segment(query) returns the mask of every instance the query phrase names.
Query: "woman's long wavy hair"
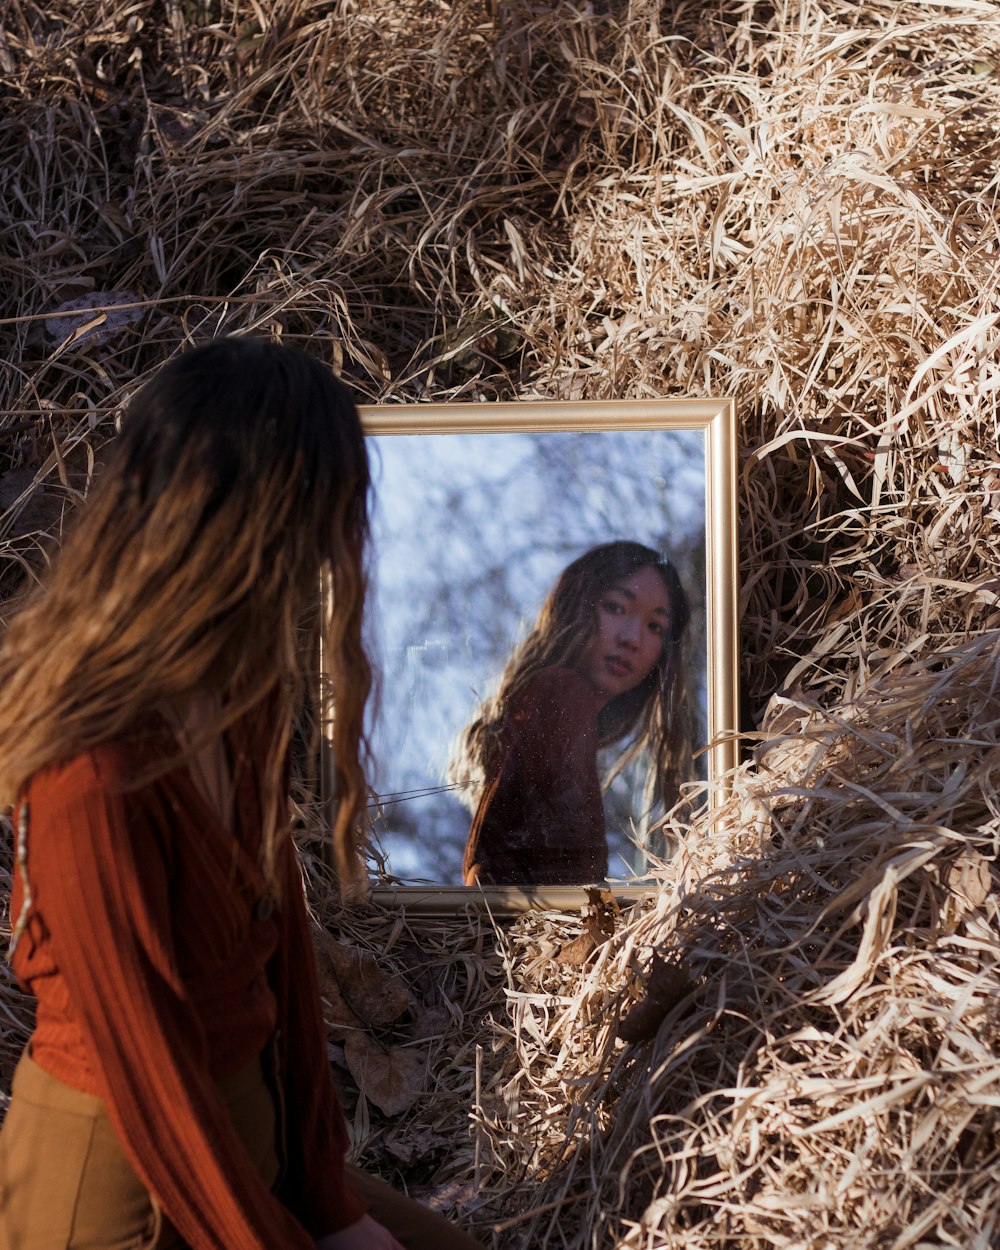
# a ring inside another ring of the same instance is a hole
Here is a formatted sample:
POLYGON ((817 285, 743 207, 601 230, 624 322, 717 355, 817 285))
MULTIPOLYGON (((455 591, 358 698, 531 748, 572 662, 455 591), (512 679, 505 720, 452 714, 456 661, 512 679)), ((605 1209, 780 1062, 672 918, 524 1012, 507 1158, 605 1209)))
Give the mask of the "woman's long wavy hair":
POLYGON ((253 339, 224 337, 173 358, 132 400, 110 459, 43 586, 13 619, 0 648, 0 802, 11 805, 35 772, 97 745, 145 730, 152 713, 182 706, 193 695, 210 693, 219 712, 190 745, 195 751, 264 699, 275 713, 273 744, 264 779, 265 824, 262 861, 273 886, 276 843, 289 825, 282 780, 296 709, 306 685, 305 662, 321 627, 316 606, 320 569, 329 569, 333 596, 332 620, 327 623, 327 669, 336 699, 333 747, 339 804, 333 837, 336 859, 346 887, 359 883, 356 827, 366 799, 364 712, 372 677, 362 640, 370 474, 362 429, 351 394, 324 366, 298 349, 253 339))
POLYGON ((655 568, 663 582, 670 604, 669 626, 658 663, 640 684, 608 701, 598 715, 599 744, 625 743, 606 780, 606 785, 643 750, 649 751, 650 775, 645 797, 648 807, 658 801, 670 806, 678 796, 680 784, 690 777, 692 757, 691 720, 686 681, 683 643, 691 612, 690 603, 673 564, 658 552, 634 541, 619 540, 593 548, 568 565, 557 579, 527 637, 513 653, 502 673, 497 693, 483 702, 475 719, 462 732, 449 772, 449 781, 470 795, 474 805, 482 780, 494 774, 503 730, 510 709, 524 688, 539 671, 550 667, 575 667, 597 628, 597 607, 602 595, 645 567, 655 568))

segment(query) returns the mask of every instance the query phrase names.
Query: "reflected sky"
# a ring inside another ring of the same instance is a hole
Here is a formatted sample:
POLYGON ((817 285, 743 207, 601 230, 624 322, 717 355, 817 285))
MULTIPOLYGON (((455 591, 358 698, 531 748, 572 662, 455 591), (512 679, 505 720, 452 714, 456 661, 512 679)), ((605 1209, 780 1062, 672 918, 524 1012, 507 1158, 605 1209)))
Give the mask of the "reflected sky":
MULTIPOLYGON (((483 695, 491 691, 511 650, 533 620, 546 593, 564 567, 589 547, 616 539, 632 539, 662 550, 672 559, 693 602, 694 666, 704 686, 704 445, 702 431, 605 431, 587 432, 384 435, 371 438, 376 485, 370 636, 383 676, 377 714, 372 726, 376 789, 386 798, 375 827, 395 875, 457 884, 470 813, 459 797, 443 788, 450 749, 483 695)), ((619 856, 613 875, 632 866, 619 856)))

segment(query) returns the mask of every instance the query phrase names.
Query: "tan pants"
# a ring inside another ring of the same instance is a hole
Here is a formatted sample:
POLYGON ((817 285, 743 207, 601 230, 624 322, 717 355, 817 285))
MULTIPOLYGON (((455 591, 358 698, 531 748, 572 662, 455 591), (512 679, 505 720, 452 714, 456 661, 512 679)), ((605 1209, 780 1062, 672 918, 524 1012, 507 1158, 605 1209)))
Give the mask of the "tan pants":
MULTIPOLYGON (((11 1102, 0 1135, 0 1250, 188 1250, 130 1166, 100 1099, 80 1092, 49 1076, 25 1052, 15 1071, 11 1102)), ((348 1181, 369 1205, 371 1216, 388 1227, 407 1250, 478 1250, 480 1244, 444 1219, 377 1180, 349 1166, 348 1181)), ((275 1144, 275 1111, 258 1061, 220 1085, 234 1125, 264 1179, 273 1186, 280 1170, 275 1144)))

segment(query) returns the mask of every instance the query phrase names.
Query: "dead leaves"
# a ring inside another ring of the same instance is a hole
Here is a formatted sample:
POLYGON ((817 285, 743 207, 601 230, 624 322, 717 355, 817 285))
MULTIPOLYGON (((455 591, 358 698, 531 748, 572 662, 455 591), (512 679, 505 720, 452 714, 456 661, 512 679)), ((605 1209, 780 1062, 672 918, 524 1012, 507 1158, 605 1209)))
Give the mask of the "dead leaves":
POLYGON ((321 989, 331 1006, 331 1035, 340 1038, 361 1025, 374 1028, 388 1027, 416 1007, 416 1000, 401 977, 385 971, 372 953, 338 941, 324 932, 319 939, 318 948, 321 989))
POLYGON ((954 928, 967 916, 975 914, 982 909, 993 890, 993 882, 990 861, 984 854, 969 848, 962 851, 948 866, 942 874, 943 883, 947 889, 943 911, 943 918, 947 927, 954 928))
POLYGON ((438 1133, 428 1129, 414 1129, 410 1124, 403 1128, 390 1131, 384 1139, 385 1148, 390 1155, 404 1165, 409 1165, 438 1153, 442 1147, 442 1139, 438 1133))
POLYGON ((619 1035, 624 1041, 635 1043, 652 1038, 671 1009, 694 992, 695 984, 681 965, 669 962, 654 952, 648 975, 645 998, 628 1012, 619 1025, 619 1035))
POLYGON ((397 1045, 385 1046, 367 1032, 357 1031, 345 1037, 344 1050, 347 1067, 365 1096, 386 1115, 395 1116, 409 1109, 424 1089, 427 1058, 423 1050, 397 1045))
POLYGON ((146 315, 146 306, 139 295, 130 290, 99 290, 68 300, 51 310, 43 323, 45 336, 64 350, 102 345, 114 339, 124 330, 138 323, 146 315))
POLYGON ((562 963, 577 966, 583 965, 598 948, 614 934, 621 910, 611 891, 591 887, 587 889, 588 904, 584 911, 585 931, 559 948, 556 957, 562 963))
MULTIPOLYGON (((671 963, 654 951, 646 980, 646 993, 644 999, 630 1010, 619 1025, 618 1034, 625 1042, 639 1042, 652 1038, 667 1015, 676 1005, 693 993, 695 985, 685 969, 675 960, 671 963)), ((621 917, 621 907, 610 891, 590 887, 587 892, 588 904, 584 911, 585 931, 558 949, 556 957, 560 963, 582 967, 614 934, 621 917)))
POLYGON ((425 1013, 419 1015, 417 1001, 403 979, 397 974, 385 971, 372 953, 336 940, 323 930, 317 934, 317 958, 321 992, 327 1007, 326 1016, 330 1037, 343 1042, 344 1063, 363 1095, 386 1115, 395 1116, 409 1109, 424 1091, 427 1062, 426 1049, 408 1044, 414 1031, 425 1037, 425 1013))

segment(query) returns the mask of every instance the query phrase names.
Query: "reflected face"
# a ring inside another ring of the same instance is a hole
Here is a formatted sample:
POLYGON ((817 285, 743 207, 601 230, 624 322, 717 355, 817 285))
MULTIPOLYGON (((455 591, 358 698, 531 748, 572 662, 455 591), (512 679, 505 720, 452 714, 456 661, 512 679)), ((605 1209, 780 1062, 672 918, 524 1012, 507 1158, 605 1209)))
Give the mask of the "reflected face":
POLYGON ((655 568, 646 566, 603 592, 596 605, 596 627, 576 666, 602 697, 602 706, 614 697, 632 690, 646 678, 660 660, 670 625, 671 609, 668 593, 661 577, 655 568))

